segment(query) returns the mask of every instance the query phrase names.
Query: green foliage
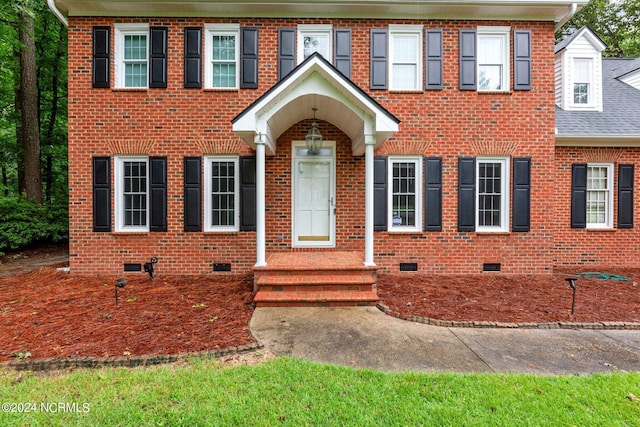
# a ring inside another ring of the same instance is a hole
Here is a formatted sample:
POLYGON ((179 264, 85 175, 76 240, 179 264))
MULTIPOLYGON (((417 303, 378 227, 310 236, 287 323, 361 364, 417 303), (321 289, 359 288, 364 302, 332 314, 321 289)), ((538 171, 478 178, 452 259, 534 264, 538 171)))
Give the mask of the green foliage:
POLYGON ((0 255, 3 251, 18 250, 37 243, 51 243, 68 241, 68 209, 65 199, 60 203, 39 205, 19 198, 0 198, 0 255))
POLYGON ((59 412, 0 413, 0 424, 7 426, 37 425, 154 426, 498 426, 636 426, 640 418, 640 402, 633 399, 640 394, 640 375, 636 373, 603 374, 587 376, 546 376, 491 374, 387 373, 318 364, 287 358, 280 358, 256 366, 222 367, 215 361, 204 359, 187 365, 137 369, 108 369, 47 376, 10 372, 0 373, 0 394, 6 402, 61 402, 76 405, 77 411, 59 412))
POLYGON ((609 57, 635 57, 640 56, 640 0, 591 0, 588 4, 573 16, 556 34, 556 42, 586 25, 590 27, 602 40, 608 46, 602 54, 609 57))

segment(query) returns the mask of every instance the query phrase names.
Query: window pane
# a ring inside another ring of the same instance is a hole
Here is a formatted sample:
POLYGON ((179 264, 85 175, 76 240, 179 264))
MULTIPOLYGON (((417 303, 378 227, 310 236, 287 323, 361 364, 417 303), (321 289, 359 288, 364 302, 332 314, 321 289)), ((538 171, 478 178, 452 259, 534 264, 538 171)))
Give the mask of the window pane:
POLYGON ((504 37, 500 36, 480 36, 478 42, 478 60, 480 64, 501 64, 504 60, 504 37))
POLYGON ((608 169, 606 166, 589 166, 587 170, 587 223, 589 224, 605 226, 608 225, 608 204, 609 196, 608 169))
POLYGON ((215 161, 211 163, 212 178, 211 203, 211 226, 235 226, 235 162, 215 161))
POLYGON ((123 179, 123 194, 124 210, 123 214, 125 226, 146 226, 147 206, 147 187, 146 162, 131 161, 123 162, 123 170, 124 174, 123 179))
POLYGON ((408 90, 417 89, 417 66, 409 64, 393 64, 393 77, 392 86, 394 90, 408 90))
POLYGON ((482 90, 502 90, 502 65, 479 65, 479 88, 482 90))
POLYGON ((589 104, 589 83, 574 83, 574 104, 589 104))
POLYGON ((574 81, 578 83, 589 83, 591 80, 590 76, 591 60, 589 59, 574 59, 574 81))
POLYGON ((124 53, 124 60, 142 60, 146 61, 147 57, 146 46, 146 35, 125 35, 124 40, 125 44, 124 53))
POLYGON ((213 60, 215 61, 219 60, 226 61, 235 61, 235 35, 218 35, 213 37, 213 60))
POLYGON ((397 162, 393 164, 393 185, 392 208, 395 226, 416 226, 416 186, 415 163, 405 163, 397 162))
POLYGON ((326 34, 309 34, 303 36, 304 42, 304 57, 305 59, 311 55, 316 52, 320 53, 325 59, 329 59, 329 36, 326 34))
POLYGON ((414 35, 394 35, 392 38, 393 57, 392 59, 394 63, 400 62, 403 63, 416 63, 418 55, 417 42, 418 44, 418 37, 414 35))
POLYGON ((147 63, 125 63, 125 87, 145 87, 147 83, 147 63))
POLYGON ((500 227, 501 225, 502 186, 501 173, 502 163, 493 163, 483 162, 478 164, 478 220, 479 226, 483 226, 500 227))
POLYGON ((213 42, 212 66, 213 76, 212 87, 223 88, 235 88, 237 84, 236 77, 237 64, 236 51, 236 35, 213 35, 213 42))

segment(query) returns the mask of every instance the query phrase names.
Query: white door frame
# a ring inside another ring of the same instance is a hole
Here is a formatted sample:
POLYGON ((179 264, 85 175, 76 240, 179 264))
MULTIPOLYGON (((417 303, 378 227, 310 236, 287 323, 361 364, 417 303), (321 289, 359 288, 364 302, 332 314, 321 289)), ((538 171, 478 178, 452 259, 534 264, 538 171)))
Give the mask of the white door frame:
POLYGON ((292 161, 291 165, 292 177, 291 191, 292 205, 292 213, 291 217, 292 225, 292 247, 335 247, 336 213, 336 145, 335 141, 323 141, 323 149, 319 155, 310 155, 306 154, 306 145, 304 141, 292 141, 292 161), (305 160, 311 162, 318 161, 329 162, 330 166, 330 174, 329 195, 330 193, 329 237, 328 241, 298 241, 297 218, 297 214, 298 210, 296 197, 299 171, 296 165, 305 160))

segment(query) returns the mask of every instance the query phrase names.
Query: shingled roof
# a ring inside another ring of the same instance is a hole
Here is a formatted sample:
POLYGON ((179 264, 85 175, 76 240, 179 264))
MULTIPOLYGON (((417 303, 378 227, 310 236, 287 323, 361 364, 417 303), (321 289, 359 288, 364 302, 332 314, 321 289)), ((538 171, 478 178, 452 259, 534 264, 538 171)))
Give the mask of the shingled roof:
POLYGON ((630 136, 635 135, 640 139, 640 90, 633 87, 617 79, 636 70, 640 69, 640 58, 630 59, 621 59, 603 58, 602 62, 603 72, 603 111, 566 111, 556 107, 556 127, 558 136, 582 135, 587 136, 630 136))

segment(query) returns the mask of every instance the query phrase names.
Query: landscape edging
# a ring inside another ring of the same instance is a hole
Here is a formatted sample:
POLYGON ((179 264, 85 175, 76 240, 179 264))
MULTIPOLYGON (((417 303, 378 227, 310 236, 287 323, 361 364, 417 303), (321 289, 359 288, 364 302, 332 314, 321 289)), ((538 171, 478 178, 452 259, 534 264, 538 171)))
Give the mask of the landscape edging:
POLYGON ((211 357, 216 358, 258 350, 265 346, 256 342, 245 345, 216 350, 209 350, 176 354, 154 355, 128 356, 106 357, 75 357, 59 358, 25 359, 4 362, 0 363, 0 367, 5 368, 10 368, 20 371, 29 370, 39 372, 83 368, 96 369, 110 367, 124 367, 128 368, 166 364, 187 360, 193 357, 211 357))
POLYGON ((446 321, 425 317, 410 315, 406 315, 392 310, 383 303, 377 303, 376 307, 385 314, 390 316, 411 322, 443 327, 468 328, 482 328, 537 329, 579 329, 602 330, 640 330, 640 323, 628 322, 553 322, 547 323, 525 322, 509 323, 503 322, 481 321, 446 321))

